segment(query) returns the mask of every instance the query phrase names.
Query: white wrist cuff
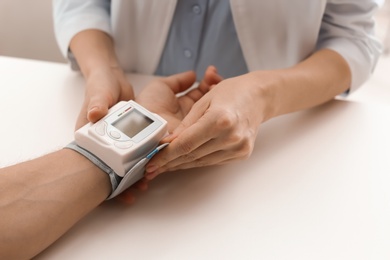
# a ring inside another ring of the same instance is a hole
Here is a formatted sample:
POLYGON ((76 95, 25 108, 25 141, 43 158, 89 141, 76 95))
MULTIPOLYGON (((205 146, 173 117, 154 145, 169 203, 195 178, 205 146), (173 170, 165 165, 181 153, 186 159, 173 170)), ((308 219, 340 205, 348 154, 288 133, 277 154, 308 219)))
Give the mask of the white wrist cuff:
POLYGON ((74 142, 70 142, 65 148, 71 149, 83 155, 103 171, 109 175, 110 180, 112 188, 112 192, 107 199, 108 200, 118 195, 129 187, 144 176, 144 168, 148 161, 158 152, 168 145, 168 143, 163 144, 159 146, 152 151, 139 161, 130 169, 126 173, 123 178, 119 176, 106 164, 100 159, 96 156, 90 152, 79 146, 74 142))

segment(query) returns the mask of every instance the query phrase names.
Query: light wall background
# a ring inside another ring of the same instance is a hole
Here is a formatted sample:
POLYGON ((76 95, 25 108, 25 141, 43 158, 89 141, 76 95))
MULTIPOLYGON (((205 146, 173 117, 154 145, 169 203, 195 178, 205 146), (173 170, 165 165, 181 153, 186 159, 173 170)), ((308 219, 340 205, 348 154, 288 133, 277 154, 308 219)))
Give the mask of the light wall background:
POLYGON ((36 59, 60 62, 65 62, 57 46, 54 34, 52 14, 52 0, 0 0, 0 55, 32 59, 36 59))

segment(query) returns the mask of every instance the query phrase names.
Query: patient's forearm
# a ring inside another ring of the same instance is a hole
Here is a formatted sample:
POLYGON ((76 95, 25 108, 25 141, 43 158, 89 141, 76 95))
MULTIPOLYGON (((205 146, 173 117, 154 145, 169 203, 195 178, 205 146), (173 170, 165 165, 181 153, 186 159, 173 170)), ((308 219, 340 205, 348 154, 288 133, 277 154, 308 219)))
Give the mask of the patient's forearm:
POLYGON ((5 168, 0 170, 0 259, 27 259, 32 257, 48 246, 58 238, 80 219, 106 199, 112 189, 108 176, 80 154, 72 150, 64 149, 40 158, 5 168))

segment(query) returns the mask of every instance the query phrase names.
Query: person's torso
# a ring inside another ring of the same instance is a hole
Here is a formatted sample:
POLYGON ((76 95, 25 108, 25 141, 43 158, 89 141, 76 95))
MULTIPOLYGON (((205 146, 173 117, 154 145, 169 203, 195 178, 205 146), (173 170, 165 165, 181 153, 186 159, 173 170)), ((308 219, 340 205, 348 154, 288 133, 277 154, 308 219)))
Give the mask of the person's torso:
MULTIPOLYGON (((211 10, 212 25, 206 21, 202 21, 201 26, 190 24, 185 27, 178 26, 179 31, 188 28, 198 30, 191 35, 184 36, 181 48, 189 48, 195 46, 198 61, 194 63, 189 62, 184 69, 190 68, 200 70, 210 63, 214 63, 215 59, 198 56, 209 53, 203 50, 211 45, 218 46, 222 45, 215 56, 221 60, 221 67, 233 61, 241 49, 248 71, 284 68, 291 66, 306 58, 315 50, 327 1, 323 0, 297 0, 293 1, 285 0, 262 1, 258 0, 210 0, 207 4, 207 12, 211 10), (188 42, 196 36, 201 34, 201 38, 206 44, 196 44, 188 42), (218 19, 226 24, 221 25, 215 24, 218 19), (217 11, 211 9, 213 5, 218 7, 217 11), (211 30, 203 30, 205 25, 211 30), (219 37, 220 30, 225 30, 219 37)), ((165 60, 164 54, 172 36, 170 31, 171 25, 175 25, 174 19, 176 6, 182 4, 176 0, 150 0, 146 1, 134 0, 111 0, 111 21, 112 31, 116 46, 117 54, 124 71, 151 74, 157 72, 164 73, 159 65, 165 60)), ((178 49, 181 54, 193 57, 194 53, 178 49)), ((239 70, 226 73, 226 75, 232 75, 239 70)), ((209 17, 209 12, 203 18, 209 17)), ((193 14, 193 19, 197 18, 193 14)))
POLYGON ((165 76, 170 75, 188 70, 194 70, 197 75, 197 79, 202 80, 205 69, 210 65, 214 65, 218 70, 219 74, 225 78, 232 77, 246 73, 248 71, 239 42, 235 28, 229 1, 211 0, 178 0, 168 36, 157 68, 155 74, 165 76))

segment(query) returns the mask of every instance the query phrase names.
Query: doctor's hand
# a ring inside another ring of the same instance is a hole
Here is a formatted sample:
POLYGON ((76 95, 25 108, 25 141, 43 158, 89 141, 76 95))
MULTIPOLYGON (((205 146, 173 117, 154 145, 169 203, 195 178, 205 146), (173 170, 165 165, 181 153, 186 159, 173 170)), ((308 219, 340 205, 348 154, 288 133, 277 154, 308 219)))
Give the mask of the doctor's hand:
POLYGON ((168 132, 171 132, 176 129, 191 109, 194 104, 208 92, 211 88, 222 80, 222 77, 217 73, 217 69, 213 66, 209 66, 206 71, 203 79, 196 87, 189 90, 194 84, 196 80, 196 75, 193 71, 189 71, 162 78, 155 80, 148 84, 136 98, 136 102, 140 104, 149 110, 163 117, 168 123, 168 132))
MULTIPOLYGON (((241 76, 224 80, 215 86, 206 94, 195 103, 188 114, 170 136, 167 137, 162 141, 171 143, 164 150, 154 156, 147 166, 146 171, 145 178, 151 180, 163 172, 212 165, 218 165, 227 163, 231 161, 245 159, 251 155, 260 124, 265 120, 264 113, 264 103, 262 88, 258 78, 250 74, 246 74, 241 76)), ((264 74, 264 84, 272 81, 266 79, 267 73, 264 74)))
POLYGON ((89 122, 96 122, 107 114, 109 108, 120 101, 134 99, 133 89, 121 68, 105 66, 93 70, 86 78, 86 86, 84 102, 83 104, 76 123, 76 130, 89 122))
MULTIPOLYGON (((201 98, 216 84, 220 82, 222 78, 217 72, 216 68, 212 66, 209 66, 205 73, 204 79, 200 82, 196 88, 189 89, 192 87, 196 80, 196 76, 194 72, 190 71, 163 78, 156 79, 144 87, 140 94, 136 97, 135 101, 150 111, 160 115, 168 122, 168 132, 171 132, 179 126, 181 122, 186 116, 196 102, 201 98), (185 94, 182 93, 184 90, 185 94)), ((127 190, 120 194, 117 198, 119 200, 129 204, 133 202, 135 198, 133 194, 134 189, 143 190, 147 189, 147 179, 142 179, 127 190)))

